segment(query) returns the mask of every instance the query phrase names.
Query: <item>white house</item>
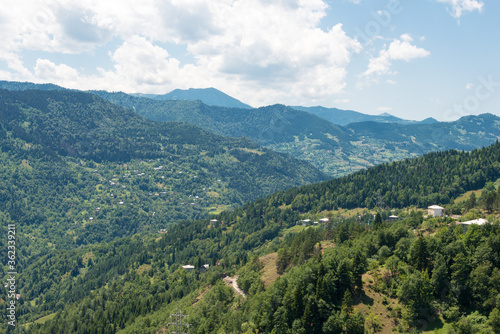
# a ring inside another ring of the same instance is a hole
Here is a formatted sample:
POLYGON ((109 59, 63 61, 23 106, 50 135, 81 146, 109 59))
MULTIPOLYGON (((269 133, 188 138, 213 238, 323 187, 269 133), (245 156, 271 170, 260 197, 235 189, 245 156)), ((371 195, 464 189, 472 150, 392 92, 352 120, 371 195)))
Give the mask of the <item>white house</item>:
POLYGON ((182 267, 182 268, 188 270, 186 271, 190 271, 194 269, 194 266, 192 265, 185 265, 183 266, 182 267))
POLYGON ((434 217, 443 217, 445 208, 442 207, 437 205, 433 205, 428 207, 428 215, 434 217))
POLYGON ((320 224, 321 223, 325 223, 329 221, 329 219, 327 218, 323 218, 319 219, 320 224))
POLYGON ((483 225, 488 223, 488 220, 480 218, 478 219, 472 220, 464 222, 459 222, 456 224, 461 225, 462 225, 464 232, 465 233, 469 227, 469 226, 474 225, 483 225))
POLYGON ((302 219, 302 224, 305 225, 309 225, 311 221, 310 219, 304 219, 303 221, 302 219))

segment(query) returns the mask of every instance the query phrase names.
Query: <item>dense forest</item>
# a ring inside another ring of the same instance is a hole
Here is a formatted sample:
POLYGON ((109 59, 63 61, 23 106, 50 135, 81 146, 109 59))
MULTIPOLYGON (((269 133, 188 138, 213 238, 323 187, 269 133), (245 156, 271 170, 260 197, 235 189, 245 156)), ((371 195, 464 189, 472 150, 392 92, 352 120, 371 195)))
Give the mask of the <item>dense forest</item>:
POLYGON ((364 207, 373 208, 377 206, 392 208, 400 208, 412 206, 423 207, 437 203, 448 204, 466 191, 483 188, 487 181, 495 180, 500 177, 500 147, 498 143, 483 149, 468 152, 451 150, 443 152, 430 153, 420 157, 377 166, 337 179, 276 193, 271 196, 270 201, 284 205, 290 205, 292 209, 304 212, 312 211, 317 212, 334 208, 347 208, 364 207))
MULTIPOLYGON (((183 311, 192 333, 374 333, 380 332, 495 333, 500 332, 500 186, 500 143, 468 152, 450 150, 385 164, 312 185, 326 176, 308 164, 263 148, 247 138, 226 138, 185 123, 151 121, 89 93, 54 89, 48 85, 45 90, 0 91, 0 234, 7 235, 7 224, 16 224, 16 328, 7 325, 6 311, 0 314, 0 331, 19 333, 168 333, 172 313, 183 311), (426 206, 433 204, 444 205, 447 217, 427 217, 426 206), (488 219, 488 224, 469 226, 456 223, 477 218, 488 219)), ((5 310, 8 289, 1 289, 0 304, 5 310)), ((9 266, 0 266, 0 275, 6 280, 9 266)), ((7 249, 7 238, 1 239, 0 248, 7 249)), ((368 123, 355 126, 371 130, 368 123)), ((282 106, 268 110, 289 110, 282 106)))
POLYGON ((294 185, 300 185, 326 179, 324 175, 308 164, 260 147, 252 141, 242 138, 231 139, 211 134, 191 125, 179 123, 158 123, 146 120, 133 112, 111 104, 91 94, 68 91, 27 91, 15 92, 0 90, 0 208, 4 222, 11 220, 20 224, 31 252, 57 248, 68 248, 111 240, 140 232, 153 232, 183 220, 206 217, 208 213, 239 206, 246 202, 294 185))
POLYGON ((454 151, 429 154, 419 158, 383 165, 340 179, 279 192, 218 215, 216 223, 206 219, 184 222, 169 227, 165 233, 122 238, 111 242, 68 250, 58 250, 42 255, 33 263, 27 264, 20 275, 19 323, 27 325, 17 328, 17 332, 44 333, 154 333, 166 331, 172 314, 179 304, 191 326, 190 333, 372 333, 388 329, 402 333, 439 330, 443 333, 496 333, 500 325, 498 297, 500 293, 500 225, 496 216, 500 206, 500 193, 497 186, 500 143, 471 153, 454 151), (378 200, 377 210, 349 218, 333 207, 325 209, 318 206, 322 195, 338 191, 349 196, 364 188, 378 200), (491 223, 466 230, 451 218, 425 217, 426 211, 407 207, 404 202, 392 206, 388 200, 410 189, 425 189, 414 194, 419 203, 446 204, 447 213, 460 215, 463 220, 484 217, 491 223), (446 180, 456 181, 456 192, 445 201, 439 202, 446 180), (272 265, 278 274, 272 279, 264 278, 266 255, 274 255, 272 265), (309 227, 303 226, 301 220, 308 217, 316 220, 326 215, 330 222, 309 227), (247 296, 239 296, 223 278, 228 276, 234 278, 247 296), (310 194, 318 194, 309 198, 310 208, 298 208, 293 201, 310 194), (400 221, 386 222, 387 217, 396 212, 400 221), (430 182, 425 176, 439 175, 442 183, 434 176, 430 182), (389 177, 391 189, 383 191, 389 177), (183 269, 186 264, 194 265, 194 270, 183 269), (204 263, 210 265, 207 271, 202 270, 204 263), (481 171, 477 177, 470 171, 481 171), (432 181, 437 185, 433 188, 428 184, 432 181), (402 174, 402 170, 415 171, 402 174))
MULTIPOLYGON (((351 111, 345 111, 318 107, 306 108, 275 105, 258 108, 247 108, 225 107, 194 101, 182 100, 183 93, 171 100, 163 100, 169 96, 135 94, 131 95, 120 92, 90 91, 108 101, 134 111, 148 119, 163 122, 183 122, 199 126, 205 130, 225 136, 250 138, 259 144, 274 151, 285 153, 309 163, 331 177, 343 176, 362 169, 384 163, 422 155, 429 152, 453 149, 467 151, 490 145, 496 141, 500 133, 499 118, 493 114, 470 115, 453 122, 440 122, 430 119, 419 122, 402 120, 392 116, 370 116, 351 111)), ((62 87, 51 85, 38 85, 27 83, 0 81, 0 88, 12 90, 40 89, 47 90, 63 90, 62 87)), ((196 91, 208 101, 219 100, 220 96, 209 89, 196 91)), ((191 95, 190 91, 185 91, 187 95, 191 95)))

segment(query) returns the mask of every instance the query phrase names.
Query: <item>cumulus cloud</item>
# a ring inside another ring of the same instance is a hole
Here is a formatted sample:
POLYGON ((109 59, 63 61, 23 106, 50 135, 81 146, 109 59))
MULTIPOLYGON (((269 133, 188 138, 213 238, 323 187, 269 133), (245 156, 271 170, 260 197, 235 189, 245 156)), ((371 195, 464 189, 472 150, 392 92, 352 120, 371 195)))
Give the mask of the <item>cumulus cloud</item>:
POLYGON ((323 0, 225 0, 221 1, 201 0, 146 0, 142 1, 130 0, 111 1, 81 0, 76 4, 69 0, 25 0, 0 13, 0 36, 4 42, 0 54, 9 54, 9 67, 19 76, 33 81, 52 80, 58 84, 101 89, 152 92, 163 92, 176 88, 201 87, 214 86, 256 105, 292 101, 297 103, 307 100, 316 100, 342 92, 345 86, 346 69, 353 54, 362 50, 359 42, 347 36, 340 24, 324 29, 320 28, 320 21, 325 17, 327 6, 323 0), (107 44, 111 40, 123 42, 108 54, 114 67, 98 69, 99 75, 88 75, 63 64, 56 65, 48 59, 39 59, 33 73, 24 68, 21 60, 23 51, 28 49, 64 54, 76 54, 91 53, 107 44), (167 44, 176 44, 183 47, 190 57, 188 61, 170 56, 167 44))
POLYGON ((113 74, 119 77, 121 81, 131 82, 139 86, 150 85, 161 85, 169 82, 174 78, 178 77, 179 63, 177 59, 170 57, 167 50, 155 45, 150 41, 143 37, 137 36, 133 36, 126 41, 114 52, 110 56, 115 64, 114 70, 103 74, 106 76, 113 74))
POLYGON ((450 13, 454 17, 458 19, 462 16, 464 12, 470 12, 477 11, 482 12, 484 5, 484 1, 472 0, 437 0, 438 2, 450 5, 451 7, 450 13))
POLYGON ((424 49, 411 44, 413 40, 411 36, 407 34, 403 34, 399 39, 395 39, 388 47, 384 46, 377 57, 371 58, 367 69, 363 74, 363 76, 367 76, 388 74, 392 73, 390 69, 393 61, 396 60, 402 60, 407 62, 417 58, 426 57, 430 55, 430 52, 424 49))
POLYGON ((67 65, 63 64, 57 65, 49 60, 45 59, 38 59, 36 63, 35 70, 35 74, 37 78, 43 81, 54 82, 75 82, 78 80, 79 74, 77 70, 67 65))
POLYGON ((349 62, 353 52, 358 52, 361 48, 358 42, 348 37, 343 30, 341 25, 337 25, 325 31, 317 27, 325 14, 326 5, 321 1, 302 1, 288 1, 288 6, 282 6, 282 1, 241 1, 219 9, 218 29, 226 33, 212 35, 208 38, 189 45, 188 50, 197 56, 199 64, 207 68, 214 69, 219 73, 246 81, 251 85, 264 86, 275 92, 272 96, 277 97, 280 91, 293 92, 293 96, 308 98, 316 98, 341 92, 345 85, 344 80, 346 73, 345 68, 349 62))

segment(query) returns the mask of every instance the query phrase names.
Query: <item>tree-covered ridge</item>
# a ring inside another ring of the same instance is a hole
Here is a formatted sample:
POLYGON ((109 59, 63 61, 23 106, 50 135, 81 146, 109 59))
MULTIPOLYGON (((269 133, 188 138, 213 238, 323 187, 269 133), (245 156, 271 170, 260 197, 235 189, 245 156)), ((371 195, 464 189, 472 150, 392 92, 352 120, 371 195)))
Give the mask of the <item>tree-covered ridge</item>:
MULTIPOLYGON (((423 219, 422 214, 411 211, 397 223, 369 227, 354 220, 308 228, 297 234, 288 235, 284 240, 277 235, 266 251, 278 251, 277 266, 285 255, 288 259, 281 276, 266 289, 261 279, 261 264, 258 258, 241 251, 242 238, 233 238, 239 232, 235 225, 210 227, 208 221, 186 224, 170 231, 159 240, 128 239, 95 248, 90 253, 80 250, 70 256, 59 254, 43 259, 29 270, 26 293, 36 292, 37 302, 29 308, 36 314, 47 314, 68 305, 45 325, 32 325, 30 333, 83 333, 97 330, 107 333, 155 333, 164 329, 179 299, 191 325, 191 333, 375 333, 388 323, 382 323, 382 318, 388 317, 393 331, 404 333, 428 330, 429 326, 444 326, 445 333, 496 333, 500 318, 496 301, 500 292, 498 281, 500 270, 500 226, 493 216, 489 217, 494 225, 472 226, 466 233, 450 219, 436 218, 423 219), (384 317, 361 311, 368 294, 383 294, 384 317), (238 297, 231 289, 223 285, 221 276, 240 274, 238 282, 247 294, 246 298, 238 297), (190 263, 199 269, 203 263, 214 263, 220 255, 222 266, 212 265, 207 273, 182 269, 181 264, 190 263), (44 280, 45 284, 37 286, 38 272, 45 271, 67 274, 62 284, 56 275, 44 280), (414 235, 413 229, 434 231, 432 236, 414 235), (335 248, 323 249, 320 245, 333 242, 335 248), (187 250, 179 255, 177 245, 187 250), (205 252, 208 245, 215 253, 205 252), (65 304, 70 300, 77 301, 72 304, 65 304)), ((25 313, 27 319, 35 315, 25 313)))
MULTIPOLYGON (((313 209, 301 213, 294 205, 283 205, 304 194, 320 193, 316 199, 310 198, 311 205, 329 191, 325 186, 333 184, 342 189, 348 181, 351 187, 343 189, 349 195, 362 187, 371 185, 368 176, 380 176, 382 171, 390 171, 391 196, 405 193, 410 184, 415 189, 426 189, 433 196, 443 195, 439 184, 432 189, 425 175, 433 175, 478 189, 486 185, 478 199, 471 195, 466 201, 454 203, 453 208, 466 219, 484 215, 479 209, 496 210, 500 209, 500 196, 492 182, 497 179, 500 144, 467 153, 454 151, 429 154, 420 158, 380 166, 337 180, 277 193, 234 210, 221 213, 213 225, 208 219, 182 223, 171 227, 164 234, 123 239, 107 244, 47 254, 25 268, 20 278, 22 302, 21 322, 29 322, 47 315, 54 315, 52 320, 30 327, 32 333, 84 333, 98 330, 108 333, 154 333, 165 328, 179 299, 196 333, 346 333, 360 333, 380 327, 380 317, 360 312, 362 295, 371 291, 385 294, 388 314, 397 331, 405 333, 422 327, 422 323, 446 321, 451 333, 467 333, 462 330, 491 332, 498 324, 498 307, 495 302, 500 289, 497 284, 500 231, 496 215, 487 217, 493 225, 472 226, 467 233, 450 218, 424 218, 421 212, 397 210, 401 220, 397 223, 384 223, 380 216, 373 222, 370 214, 349 219, 329 211, 319 214, 313 209), (277 269, 284 275, 266 288, 261 279, 261 265, 255 256, 277 252, 277 269), (295 234, 291 232, 303 217, 314 217, 329 216, 330 222, 295 234), (238 282, 247 294, 246 300, 238 297, 221 280, 222 276, 239 274, 238 282), (211 264, 206 274, 198 271, 203 264, 211 264), (189 272, 181 267, 191 263, 196 269, 189 272), (409 180, 397 172, 408 170, 408 174, 409 180), (478 173, 476 177, 468 176, 475 168, 478 173), (414 235, 419 229, 427 235, 414 235), (477 169, 476 161, 481 163, 482 170, 477 169)), ((382 210, 383 218, 393 213, 389 210, 382 210)), ((380 186, 390 181, 379 179, 376 184, 380 186)), ((423 193, 422 203, 429 196, 423 193)))
POLYGON ((111 93, 99 91, 94 93, 114 103, 134 110, 148 119, 159 121, 182 121, 199 126, 209 131, 224 135, 235 137, 246 136, 269 148, 307 161, 331 176, 342 176, 361 169, 379 164, 421 155, 434 151, 453 149, 462 150, 470 150, 493 144, 500 136, 500 118, 490 114, 464 117, 454 122, 436 122, 428 121, 411 124, 403 124, 368 122, 355 123, 344 126, 338 126, 312 114, 281 105, 276 105, 254 109, 227 108, 208 106, 198 101, 161 101, 131 96, 123 93, 111 93))
MULTIPOLYGON (((164 122, 173 121, 182 121, 200 126, 207 130, 228 136, 235 137, 245 136, 253 139, 264 145, 293 141, 295 136, 313 133, 313 135, 323 137, 323 134, 328 133, 347 144, 351 137, 345 130, 316 116, 281 105, 276 105, 252 109, 244 109, 209 106, 199 101, 172 100, 168 101, 162 101, 130 96, 124 93, 110 93, 102 91, 92 91, 96 94, 114 103, 134 110, 148 119, 164 122)), ((336 141, 328 142, 333 148, 340 146, 336 141)))
MULTIPOLYGON (((227 108, 207 105, 197 101, 173 100, 158 100, 144 95, 134 96, 119 92, 91 91, 111 102, 133 110, 149 119, 157 121, 177 121, 196 125, 208 131, 226 136, 237 137, 245 136, 270 149, 307 161, 332 177, 343 176, 358 170, 384 163, 422 155, 429 152, 453 149, 462 150, 470 150, 493 144, 500 136, 500 118, 490 114, 463 117, 455 122, 438 122, 432 119, 404 124, 392 124, 405 121, 392 116, 371 116, 367 118, 356 112, 322 108, 303 108, 295 109, 281 105, 276 105, 255 109, 227 108), (305 111, 321 111, 315 116, 305 111), (324 115, 330 122, 317 116, 324 115), (339 114, 332 119, 331 112, 339 114), (348 119, 357 120, 353 124, 348 119)), ((28 83, 0 82, 0 87, 13 90, 22 90, 39 87, 43 89, 63 89, 52 85, 37 85, 28 83)))
POLYGON ((7 218, 17 223, 27 238, 30 249, 34 251, 44 248, 69 248, 85 244, 111 240, 140 232, 153 232, 184 219, 204 218, 208 212, 238 206, 280 189, 325 179, 324 175, 308 164, 261 147, 246 138, 228 138, 211 134, 192 125, 179 123, 158 123, 147 120, 131 111, 111 104, 94 95, 75 91, 25 91, 15 92, 0 90, 0 179, 0 209, 7 218))
POLYGON ((500 143, 488 147, 468 152, 451 150, 443 152, 430 153, 421 157, 379 165, 341 178, 273 194, 269 197, 269 201, 283 205, 291 205, 292 208, 303 212, 329 210, 336 207, 345 208, 365 207, 372 208, 376 206, 399 208, 412 206, 423 207, 437 203, 446 204, 450 203, 461 194, 467 191, 482 188, 488 181, 495 180, 500 177, 500 143))

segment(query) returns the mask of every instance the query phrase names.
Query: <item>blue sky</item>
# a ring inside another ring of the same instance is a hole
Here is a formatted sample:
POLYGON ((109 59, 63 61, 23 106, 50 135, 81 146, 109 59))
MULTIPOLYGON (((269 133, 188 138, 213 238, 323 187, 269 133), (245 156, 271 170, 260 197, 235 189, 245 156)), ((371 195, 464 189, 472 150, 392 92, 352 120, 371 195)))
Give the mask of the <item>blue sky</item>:
POLYGON ((0 79, 7 80, 55 83, 68 88, 149 93, 166 93, 175 89, 214 87, 254 107, 278 103, 292 105, 336 107, 370 114, 389 113, 403 118, 420 120, 429 117, 444 121, 452 121, 462 116, 488 112, 500 115, 500 26, 498 18, 500 2, 492 0, 164 0, 82 0, 77 2, 68 0, 9 0, 0 9, 0 79))

